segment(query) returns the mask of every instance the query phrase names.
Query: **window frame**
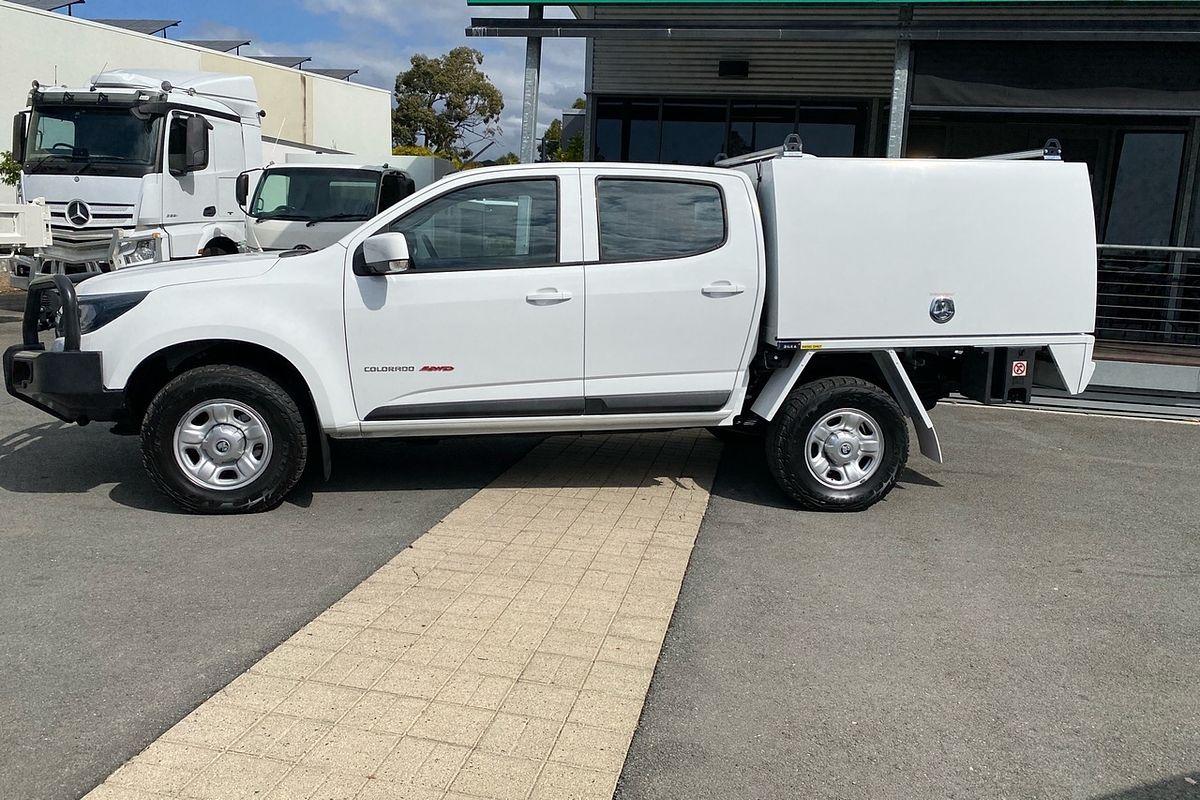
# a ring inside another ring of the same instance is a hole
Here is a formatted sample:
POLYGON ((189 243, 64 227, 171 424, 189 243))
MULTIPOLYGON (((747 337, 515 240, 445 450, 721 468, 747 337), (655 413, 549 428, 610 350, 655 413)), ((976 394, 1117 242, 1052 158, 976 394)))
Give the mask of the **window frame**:
MULTIPOLYGON (((366 238, 384 233, 393 232, 391 226, 420 211, 431 204, 458 192, 496 184, 509 183, 522 183, 534 181, 552 182, 554 186, 556 223, 555 228, 555 254, 553 263, 538 263, 519 266, 442 267, 422 268, 415 264, 409 271, 397 274, 404 276, 453 272, 508 271, 524 269, 542 269, 572 266, 562 260, 562 212, 563 196, 561 176, 557 175, 515 176, 510 175, 472 182, 449 189, 430 198, 424 202, 385 222, 378 228, 372 231, 366 238)), ((354 252, 355 267, 362 258, 362 247, 361 242, 354 252)))
POLYGON ((715 252, 725 247, 729 240, 729 230, 728 205, 724 187, 719 183, 698 178, 668 177, 641 175, 622 176, 618 174, 597 175, 594 180, 596 237, 597 249, 597 260, 589 263, 598 264, 628 264, 673 261, 694 258, 715 252), (605 257, 602 238, 601 219, 601 203, 600 188, 603 181, 611 181, 683 184, 701 186, 716 189, 721 204, 722 236, 719 242, 709 248, 679 255, 665 256, 653 256, 634 259, 614 259, 605 257))

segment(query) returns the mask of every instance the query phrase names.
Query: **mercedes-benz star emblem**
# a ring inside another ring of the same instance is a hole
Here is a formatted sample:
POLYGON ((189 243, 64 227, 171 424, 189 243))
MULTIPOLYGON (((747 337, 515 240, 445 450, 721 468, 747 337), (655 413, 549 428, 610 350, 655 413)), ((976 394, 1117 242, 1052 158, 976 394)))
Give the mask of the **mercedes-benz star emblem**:
POLYGON ((77 228, 83 227, 93 218, 90 210, 86 203, 81 200, 71 200, 66 207, 65 214, 67 221, 77 228))

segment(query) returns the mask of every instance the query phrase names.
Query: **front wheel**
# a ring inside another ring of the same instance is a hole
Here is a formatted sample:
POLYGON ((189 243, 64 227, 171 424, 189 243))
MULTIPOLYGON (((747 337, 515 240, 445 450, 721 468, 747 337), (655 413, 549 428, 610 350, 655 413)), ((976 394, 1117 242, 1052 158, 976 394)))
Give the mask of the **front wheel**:
POLYGON ((190 512, 216 514, 264 511, 277 507, 302 476, 307 458, 307 438, 304 418, 294 398, 274 380, 247 368, 227 365, 213 365, 194 368, 175 377, 155 396, 146 413, 142 429, 142 452, 144 465, 155 484, 177 504, 190 512))
POLYGON ((868 381, 851 377, 831 377, 805 384, 792 391, 768 429, 767 442, 768 467, 783 490, 805 508, 824 511, 856 511, 866 509, 884 497, 895 485, 909 453, 908 425, 900 408, 890 395, 868 381))

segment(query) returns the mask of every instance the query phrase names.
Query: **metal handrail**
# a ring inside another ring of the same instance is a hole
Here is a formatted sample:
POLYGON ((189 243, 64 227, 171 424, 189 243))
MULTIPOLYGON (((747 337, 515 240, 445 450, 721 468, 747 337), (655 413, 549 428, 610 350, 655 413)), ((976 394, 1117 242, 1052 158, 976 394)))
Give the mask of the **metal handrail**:
POLYGON ((1098 244, 1097 333, 1099 341, 1133 344, 1150 349, 1166 347, 1185 348, 1190 352, 1200 349, 1200 247, 1112 244, 1098 244))

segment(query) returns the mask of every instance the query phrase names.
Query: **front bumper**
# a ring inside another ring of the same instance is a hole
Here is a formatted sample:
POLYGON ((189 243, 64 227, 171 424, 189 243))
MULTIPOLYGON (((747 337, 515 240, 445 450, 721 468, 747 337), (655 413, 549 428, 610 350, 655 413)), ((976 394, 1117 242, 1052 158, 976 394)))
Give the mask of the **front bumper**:
POLYGON ((73 285, 66 276, 60 274, 36 279, 30 284, 23 325, 23 343, 8 348, 2 357, 5 387, 9 394, 64 421, 83 424, 93 421, 125 421, 127 410, 124 391, 107 390, 103 385, 101 352, 79 350, 78 306, 73 285), (64 328, 64 350, 47 352, 38 339, 39 320, 43 315, 42 295, 52 291, 58 292, 64 328))

